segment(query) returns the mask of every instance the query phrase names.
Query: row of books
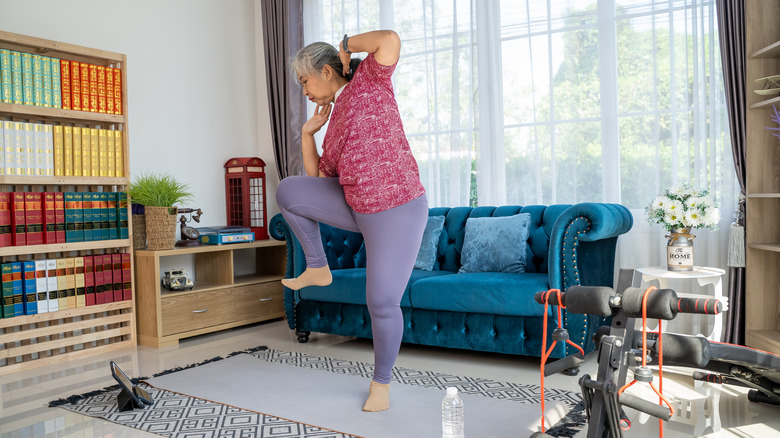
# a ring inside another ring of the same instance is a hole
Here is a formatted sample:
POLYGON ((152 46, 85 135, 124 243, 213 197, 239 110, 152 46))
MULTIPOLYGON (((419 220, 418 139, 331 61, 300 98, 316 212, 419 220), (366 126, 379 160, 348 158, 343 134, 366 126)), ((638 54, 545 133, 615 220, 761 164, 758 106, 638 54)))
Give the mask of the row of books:
POLYGON ((0 102, 112 114, 122 114, 121 69, 111 67, 61 59, 0 48, 0 102))
POLYGON ((129 238, 127 194, 123 192, 0 192, 0 247, 48 244, 118 239, 125 239, 129 238))
POLYGON ((7 121, 0 121, 0 175, 53 176, 120 177, 124 177, 124 148, 123 131, 72 126, 7 121))
POLYGON ((3 318, 51 312, 73 308, 83 307, 132 299, 130 253, 115 254, 94 255, 41 260, 9 262, 1 264, 2 276, 2 308, 0 312, 3 318))

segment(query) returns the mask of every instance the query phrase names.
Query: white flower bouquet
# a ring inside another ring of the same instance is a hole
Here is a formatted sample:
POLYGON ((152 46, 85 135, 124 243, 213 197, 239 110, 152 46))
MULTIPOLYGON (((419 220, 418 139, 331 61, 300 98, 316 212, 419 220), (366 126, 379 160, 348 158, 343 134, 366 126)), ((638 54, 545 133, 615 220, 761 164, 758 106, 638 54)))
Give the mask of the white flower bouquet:
POLYGON ((654 199, 645 209, 649 223, 658 223, 668 231, 677 228, 708 228, 715 230, 720 219, 720 212, 715 202, 709 196, 707 191, 695 191, 690 184, 680 184, 666 190, 663 194, 654 199))

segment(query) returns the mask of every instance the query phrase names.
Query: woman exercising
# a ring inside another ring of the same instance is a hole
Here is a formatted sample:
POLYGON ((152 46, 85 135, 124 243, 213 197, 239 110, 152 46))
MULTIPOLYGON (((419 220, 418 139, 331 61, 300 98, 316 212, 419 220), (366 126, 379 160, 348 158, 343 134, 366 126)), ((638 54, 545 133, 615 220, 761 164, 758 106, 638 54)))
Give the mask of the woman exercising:
POLYGON ((286 221, 300 242, 305 254, 307 268, 298 278, 281 280, 286 287, 296 290, 309 286, 326 286, 332 279, 321 240, 318 221, 345 230, 363 233, 366 251, 366 297, 373 331, 375 370, 363 411, 382 411, 389 408, 389 385, 393 365, 398 354, 403 333, 403 319, 400 304, 415 262, 428 216, 427 196, 420 181, 418 168, 406 138, 392 86, 391 77, 400 54, 400 39, 394 31, 375 31, 344 38, 337 49, 327 43, 319 42, 306 46, 295 55, 291 66, 302 86, 304 95, 317 105, 315 113, 302 127, 302 152, 307 176, 292 176, 281 181, 277 191, 277 202, 286 221), (329 125, 323 141, 321 158, 318 154, 314 136, 330 118, 329 125), (351 59, 352 52, 368 52, 365 60, 351 59))

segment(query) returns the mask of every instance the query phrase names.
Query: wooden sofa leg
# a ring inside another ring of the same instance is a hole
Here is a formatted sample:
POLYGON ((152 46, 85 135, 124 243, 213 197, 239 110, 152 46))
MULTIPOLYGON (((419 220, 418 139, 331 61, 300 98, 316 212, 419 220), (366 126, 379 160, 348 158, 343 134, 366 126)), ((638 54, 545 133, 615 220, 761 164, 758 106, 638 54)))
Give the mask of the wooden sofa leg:
POLYGON ((309 331, 296 330, 297 339, 299 343, 305 343, 309 341, 309 336, 311 332, 309 331))

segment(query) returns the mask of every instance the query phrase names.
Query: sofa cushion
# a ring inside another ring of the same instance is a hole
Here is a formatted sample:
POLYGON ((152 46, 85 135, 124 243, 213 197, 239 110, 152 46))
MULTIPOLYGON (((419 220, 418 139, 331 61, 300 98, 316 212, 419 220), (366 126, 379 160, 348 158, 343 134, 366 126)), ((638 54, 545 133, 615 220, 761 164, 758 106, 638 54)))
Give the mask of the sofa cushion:
MULTIPOLYGON (((366 296, 366 268, 353 268, 335 270, 331 271, 333 278, 332 284, 325 286, 313 286, 300 289, 300 299, 349 304, 367 305, 366 296)), ((425 271, 414 269, 401 300, 401 306, 410 308, 410 285, 418 280, 434 276, 455 275, 447 271, 425 271)))
MULTIPOLYGON (((532 317, 543 316, 544 307, 534 301, 534 293, 549 290, 548 274, 534 273, 514 274, 513 273, 462 273, 424 278, 412 283, 410 298, 412 308, 460 312, 493 314, 532 317)), ((552 315, 552 306, 548 311, 552 315)))
POLYGON ((439 240, 445 220, 445 216, 428 216, 427 223, 423 235, 420 247, 415 264, 413 268, 428 271, 433 269, 436 259, 439 240))
POLYGON ((528 213, 502 217, 469 218, 466 222, 464 241, 461 258, 462 265, 459 270, 460 273, 493 272, 524 273, 530 222, 531 218, 528 213))

